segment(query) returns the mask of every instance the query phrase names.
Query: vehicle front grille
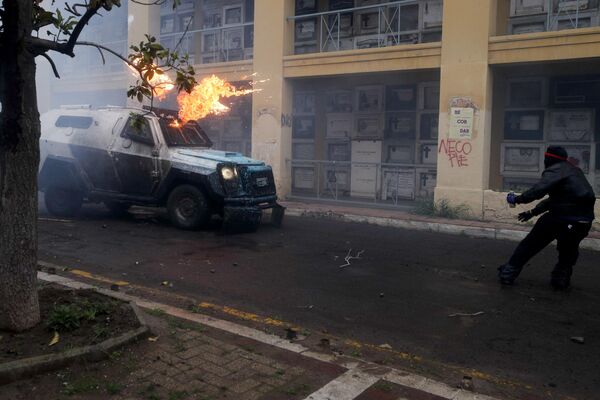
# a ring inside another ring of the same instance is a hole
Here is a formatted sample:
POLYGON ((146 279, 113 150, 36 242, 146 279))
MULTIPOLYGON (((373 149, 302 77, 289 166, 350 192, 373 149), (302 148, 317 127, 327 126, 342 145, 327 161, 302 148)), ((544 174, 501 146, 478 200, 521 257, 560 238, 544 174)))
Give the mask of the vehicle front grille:
POLYGON ((271 170, 263 170, 255 171, 249 170, 247 176, 246 188, 251 195, 256 196, 262 196, 275 195, 276 191, 274 179, 273 174, 271 170))

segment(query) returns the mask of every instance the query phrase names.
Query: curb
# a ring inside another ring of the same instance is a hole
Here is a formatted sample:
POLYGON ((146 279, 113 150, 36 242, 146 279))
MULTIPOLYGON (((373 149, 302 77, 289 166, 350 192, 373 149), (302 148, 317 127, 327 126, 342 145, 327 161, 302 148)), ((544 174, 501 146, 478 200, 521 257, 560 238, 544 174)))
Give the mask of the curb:
MULTIPOLYGON (((484 238, 498 240, 521 241, 528 233, 528 231, 505 229, 507 228, 495 228, 477 227, 447 223, 420 221, 358 215, 354 214, 342 214, 331 211, 326 212, 320 211, 314 211, 298 208, 287 208, 286 215, 296 217, 303 217, 325 219, 347 222, 364 223, 385 227, 423 231, 455 235, 461 235, 474 238, 484 238)), ((600 251, 600 239, 587 237, 582 243, 580 247, 587 250, 600 251)))
POLYGON ((136 304, 130 302, 129 304, 132 308, 141 325, 139 328, 126 332, 119 336, 108 339, 98 344, 80 347, 56 354, 50 354, 23 359, 0 364, 0 385, 64 367, 76 361, 98 361, 107 357, 112 350, 130 343, 140 338, 149 333, 149 329, 136 304))
MULTIPOLYGON (((52 275, 42 272, 38 272, 38 279, 76 289, 93 289, 98 292, 114 298, 127 301, 146 309, 159 309, 171 316, 204 325, 275 347, 281 350, 289 351, 315 360, 334 364, 352 371, 360 371, 375 378, 398 384, 449 400, 500 400, 497 398, 471 392, 421 376, 367 362, 347 356, 339 358, 335 355, 316 352, 298 343, 294 343, 275 335, 229 321, 198 313, 194 313, 175 307, 130 295, 109 290, 58 275, 52 275)), ((304 400, 317 400, 322 398, 311 395, 304 400)))

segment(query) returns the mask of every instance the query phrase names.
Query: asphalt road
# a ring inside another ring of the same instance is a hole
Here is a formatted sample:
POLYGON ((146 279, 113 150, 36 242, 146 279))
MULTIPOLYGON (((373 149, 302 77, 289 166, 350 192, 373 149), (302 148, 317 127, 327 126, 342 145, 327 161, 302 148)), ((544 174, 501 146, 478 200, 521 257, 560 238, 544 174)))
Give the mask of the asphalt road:
POLYGON ((486 376, 498 384, 497 393, 519 398, 560 398, 597 399, 600 382, 600 260, 598 253, 582 251, 570 293, 554 292, 549 288, 549 274, 555 262, 555 249, 551 246, 531 262, 515 287, 503 288, 496 281, 496 269, 510 254, 516 243, 463 237, 314 219, 287 218, 282 229, 263 225, 257 233, 225 236, 213 230, 194 232, 180 231, 149 215, 123 220, 113 219, 101 209, 89 209, 78 221, 64 222, 41 220, 39 224, 40 259, 118 279, 288 321, 315 331, 322 331, 372 344, 389 344, 396 350, 409 353, 438 364, 473 369, 475 376, 486 376), (517 393, 511 382, 523 382, 531 387, 527 395, 517 393), (349 250, 353 256, 362 251, 361 259, 352 260, 349 266, 340 269, 349 250), (455 313, 473 313, 484 312, 472 317, 449 317, 455 313), (585 337, 585 344, 573 343, 572 336, 585 337), (173 282, 173 287, 160 286, 163 281, 173 282))

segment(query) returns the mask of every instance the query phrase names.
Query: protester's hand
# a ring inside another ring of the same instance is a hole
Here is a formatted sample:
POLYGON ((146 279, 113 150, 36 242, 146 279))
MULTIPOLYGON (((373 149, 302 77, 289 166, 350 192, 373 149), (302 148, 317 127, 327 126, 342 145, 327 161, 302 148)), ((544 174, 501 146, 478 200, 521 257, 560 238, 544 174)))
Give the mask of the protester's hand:
POLYGON ((533 213, 531 211, 528 211, 518 214, 518 221, 522 222, 526 222, 530 220, 530 219, 534 217, 533 213))

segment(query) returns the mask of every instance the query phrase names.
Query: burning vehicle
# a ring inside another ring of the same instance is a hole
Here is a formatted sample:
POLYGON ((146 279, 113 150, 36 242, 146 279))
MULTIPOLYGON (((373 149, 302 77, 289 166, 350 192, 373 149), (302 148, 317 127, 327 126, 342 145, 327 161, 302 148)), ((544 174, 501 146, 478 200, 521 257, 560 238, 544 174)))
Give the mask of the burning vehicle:
POLYGON ((211 150, 211 141, 195 121, 181 122, 169 115, 140 110, 117 107, 94 109, 88 106, 67 106, 42 114, 42 135, 40 141, 41 156, 39 174, 39 190, 43 192, 48 211, 55 216, 68 217, 76 214, 84 202, 103 203, 114 214, 124 214, 132 205, 166 207, 170 221, 180 229, 194 229, 204 226, 215 213, 223 216, 225 222, 254 228, 258 226, 264 209, 275 208, 280 222, 283 209, 278 205, 275 184, 271 167, 260 161, 245 157, 238 153, 211 150))

